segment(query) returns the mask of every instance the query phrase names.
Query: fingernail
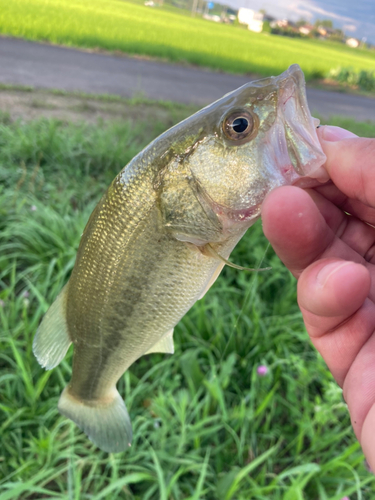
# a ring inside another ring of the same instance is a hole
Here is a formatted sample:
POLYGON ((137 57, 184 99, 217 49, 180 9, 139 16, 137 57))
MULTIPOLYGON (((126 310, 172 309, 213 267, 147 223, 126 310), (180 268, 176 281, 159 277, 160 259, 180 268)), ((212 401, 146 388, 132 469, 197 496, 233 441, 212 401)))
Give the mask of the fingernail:
POLYGON ((319 134, 322 139, 326 141, 333 142, 339 141, 345 139, 353 138, 358 136, 347 130, 339 127, 333 126, 321 126, 319 132, 319 134))
POLYGON ((352 262, 348 261, 341 261, 337 262, 338 261, 328 264, 321 269, 317 275, 316 280, 319 285, 323 287, 331 276, 335 273, 340 269, 348 265, 352 265, 352 262))

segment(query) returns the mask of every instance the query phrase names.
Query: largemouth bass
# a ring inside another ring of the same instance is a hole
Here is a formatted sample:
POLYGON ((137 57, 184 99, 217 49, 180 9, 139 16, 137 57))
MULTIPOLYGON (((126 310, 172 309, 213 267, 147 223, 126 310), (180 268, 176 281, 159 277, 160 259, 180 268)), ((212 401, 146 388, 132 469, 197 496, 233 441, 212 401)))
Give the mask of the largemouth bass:
POLYGON ((130 445, 132 437, 131 423, 125 404, 115 386, 122 374, 140 357, 151 352, 173 353, 173 328, 197 300, 201 298, 215 281, 235 245, 259 216, 263 199, 268 192, 278 186, 290 184, 305 175, 316 176, 325 160, 316 135, 314 121, 308 109, 303 74, 298 65, 293 65, 283 74, 249 83, 220 99, 164 133, 141 152, 118 174, 92 213, 82 235, 73 272, 70 279, 46 314, 35 336, 33 348, 39 363, 48 370, 58 366, 72 342, 74 346, 72 378, 60 397, 58 407, 61 413, 75 422, 98 447, 108 452, 120 452, 130 445))

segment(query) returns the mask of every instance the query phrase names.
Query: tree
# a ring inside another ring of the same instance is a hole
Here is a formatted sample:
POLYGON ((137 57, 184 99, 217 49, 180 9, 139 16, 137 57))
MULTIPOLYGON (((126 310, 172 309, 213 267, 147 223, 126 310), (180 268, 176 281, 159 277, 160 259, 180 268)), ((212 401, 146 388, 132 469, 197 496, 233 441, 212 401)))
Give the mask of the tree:
POLYGON ((305 26, 305 25, 309 24, 307 20, 303 18, 301 18, 295 23, 297 27, 305 26))
POLYGON ((315 28, 316 27, 333 28, 333 24, 332 20, 326 19, 321 20, 317 19, 314 24, 315 28))

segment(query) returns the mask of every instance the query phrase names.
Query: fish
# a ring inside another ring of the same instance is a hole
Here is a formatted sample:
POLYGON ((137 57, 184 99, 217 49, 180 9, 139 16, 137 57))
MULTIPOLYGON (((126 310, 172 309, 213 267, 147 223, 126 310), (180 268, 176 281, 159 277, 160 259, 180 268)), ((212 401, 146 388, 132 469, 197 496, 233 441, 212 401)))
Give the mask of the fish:
POLYGON ((298 65, 293 65, 280 75, 250 82, 226 95, 160 135, 128 163, 115 178, 91 214, 81 238, 74 268, 69 280, 46 313, 36 333, 33 343, 33 351, 40 365, 48 370, 57 366, 65 356, 70 345, 74 345, 72 377, 60 396, 58 407, 61 414, 72 420, 100 449, 113 454, 126 450, 132 442, 132 426, 126 406, 116 387, 117 382, 126 370, 141 356, 157 352, 174 353, 173 329, 196 301, 202 298, 216 280, 234 248, 246 231, 260 216, 262 203, 267 193, 276 187, 293 183, 304 177, 319 179, 323 174, 325 159, 316 134, 316 121, 311 117, 306 98, 304 74, 298 65))

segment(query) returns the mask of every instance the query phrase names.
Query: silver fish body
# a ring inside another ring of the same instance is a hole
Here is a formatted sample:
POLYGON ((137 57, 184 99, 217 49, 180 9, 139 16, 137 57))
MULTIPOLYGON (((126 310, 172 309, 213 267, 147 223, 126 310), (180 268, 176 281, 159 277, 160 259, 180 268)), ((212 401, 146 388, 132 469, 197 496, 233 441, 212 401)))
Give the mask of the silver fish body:
POLYGON ((59 410, 75 422, 103 451, 119 452, 131 443, 131 424, 125 405, 116 388, 117 381, 137 358, 151 352, 173 352, 172 329, 197 300, 202 297, 216 279, 235 245, 260 214, 261 204, 266 194, 275 187, 291 183, 304 175, 316 175, 325 159, 318 142, 313 121, 307 107, 303 75, 298 66, 294 65, 281 75, 250 83, 226 96, 164 133, 134 158, 116 177, 94 210, 83 233, 71 278, 45 316, 34 339, 34 353, 42 366, 50 370, 63 359, 70 344, 74 344, 73 372, 71 381, 62 394, 59 403, 59 410))

